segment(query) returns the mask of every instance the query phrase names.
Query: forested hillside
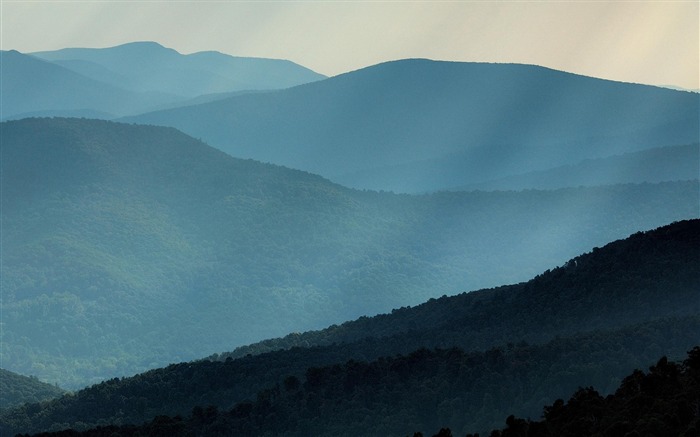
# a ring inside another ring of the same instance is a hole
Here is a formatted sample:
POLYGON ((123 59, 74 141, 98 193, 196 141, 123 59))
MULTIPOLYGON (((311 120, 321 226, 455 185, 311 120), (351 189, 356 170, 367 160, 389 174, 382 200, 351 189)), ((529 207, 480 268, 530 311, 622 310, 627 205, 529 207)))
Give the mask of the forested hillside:
MULTIPOLYGON (((412 59, 383 63, 320 81, 272 93, 239 96, 200 105, 148 113, 128 118, 124 121, 175 127, 237 157, 250 158, 316 173, 349 187, 417 193, 439 190, 578 163, 586 159, 602 158, 656 147, 698 143, 700 109, 697 94, 581 76, 530 65, 447 62, 412 59)), ((646 174, 639 168, 627 182, 635 182, 646 174)))
POLYGON ((602 392, 611 392, 631 369, 648 366, 661 354, 678 359, 700 339, 700 310, 697 295, 700 285, 700 219, 677 223, 614 242, 572 259, 564 266, 545 272, 527 283, 442 298, 380 316, 361 319, 318 332, 300 334, 196 362, 176 364, 125 379, 113 379, 53 402, 16 409, 1 416, 5 429, 21 432, 70 428, 84 429, 99 424, 139 424, 159 415, 187 417, 196 406, 194 422, 209 404, 222 411, 240 404, 233 413, 214 414, 197 426, 223 421, 226 430, 249 435, 262 435, 268 432, 290 435, 400 435, 447 426, 467 432, 495 428, 510 414, 536 418, 543 405, 572 392, 579 386, 595 385, 602 392), (262 354, 262 347, 292 347, 262 354))
MULTIPOLYGON (((689 334, 688 327, 696 334, 700 329, 700 320, 696 316, 692 323, 676 323, 636 326, 620 331, 612 331, 556 340, 541 346, 513 346, 478 352, 466 352, 458 348, 430 350, 422 349, 409 354, 380 358, 372 361, 352 360, 339 364, 310 368, 300 376, 288 375, 250 399, 230 407, 227 403, 203 403, 196 407, 176 409, 168 418, 162 413, 177 400, 189 406, 196 401, 177 385, 167 386, 163 382, 140 380, 141 391, 166 403, 151 409, 143 399, 124 395, 124 382, 110 381, 78 395, 82 399, 77 401, 67 398, 47 404, 22 407, 2 416, 4 429, 27 431, 73 429, 83 430, 101 424, 121 425, 151 423, 135 429, 139 435, 184 435, 365 436, 410 435, 415 431, 449 427, 462 436, 467 432, 484 432, 499 426, 509 414, 527 417, 538 417, 544 405, 575 391, 577 387, 595 385, 603 394, 613 392, 624 376, 636 368, 644 368, 653 363, 660 350, 672 350, 676 360, 695 344, 697 337, 689 334), (134 417, 134 402, 146 413, 134 417), (115 416, 106 416, 107 411, 118 412, 115 416)), ((198 373, 214 363, 191 364, 189 375, 181 380, 189 386, 219 387, 240 376, 235 361, 218 365, 217 370, 198 373)), ((104 428, 105 435, 134 435, 134 426, 104 428)))
POLYGON ((35 377, 28 377, 11 372, 4 369, 0 369, 0 410, 26 403, 35 403, 46 400, 56 398, 65 393, 63 390, 56 386, 44 383, 40 381, 35 377))
POLYGON ((594 246, 676 220, 697 217, 698 181, 544 191, 449 193, 419 196, 353 191, 307 173, 230 157, 173 129, 74 119, 29 119, 2 123, 2 207, 3 239, 2 282, 4 303, 3 362, 6 367, 69 388, 119 375, 127 375, 168 363, 192 359, 286 333, 317 329, 364 315, 372 315, 441 295, 525 280, 594 246))
POLYGON ((105 377, 167 362, 192 358, 263 338, 313 328, 422 301, 432 296, 522 280, 591 247, 643 228, 696 215, 697 182, 524 193, 450 193, 417 197, 350 191, 315 176, 251 162, 232 159, 173 130, 68 119, 18 121, 3 126, 3 282, 6 299, 5 363, 28 373, 55 378, 65 359, 78 359, 75 375, 105 377), (30 343, 20 343, 14 326, 21 326, 30 343), (616 215, 610 216, 608 205, 616 205, 616 215), (207 319, 197 316, 206 308, 207 319))
POLYGON ((375 317, 364 317, 322 330, 291 334, 281 338, 268 340, 239 348, 231 352, 210 357, 222 360, 295 347, 319 346, 360 341, 369 337, 389 337, 395 353, 404 353, 417 344, 427 347, 447 347, 457 345, 468 350, 519 341, 539 342, 557 335, 568 335, 583 331, 614 328, 662 317, 700 314, 700 275, 700 220, 678 222, 649 232, 640 232, 569 260, 562 266, 546 272, 524 283, 433 299, 415 307, 403 307, 375 317))

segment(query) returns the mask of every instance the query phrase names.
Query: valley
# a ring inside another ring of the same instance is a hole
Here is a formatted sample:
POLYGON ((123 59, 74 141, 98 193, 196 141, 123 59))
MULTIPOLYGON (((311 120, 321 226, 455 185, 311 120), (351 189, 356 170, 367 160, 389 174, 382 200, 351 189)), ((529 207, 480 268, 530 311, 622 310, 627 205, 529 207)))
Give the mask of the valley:
POLYGON ((698 180, 542 191, 438 193, 419 197, 345 189, 312 174, 230 157, 173 129, 74 119, 28 119, 2 124, 3 235, 4 361, 7 367, 69 388, 118 374, 127 375, 176 360, 188 360, 290 332, 317 329, 364 315, 373 315, 447 294, 523 281, 592 247, 649 228, 696 215, 698 180), (72 372, 64 371, 70 361, 72 372))
MULTIPOLYGON (((700 258, 700 220, 679 222, 617 241, 570 260, 566 265, 544 273, 523 284, 445 297, 371 318, 366 317, 324 330, 289 337, 202 360, 172 365, 128 378, 115 378, 48 403, 14 409, 0 415, 4 430, 14 432, 72 428, 83 431, 100 423, 119 425, 138 424, 163 415, 188 418, 189 427, 207 426, 205 433, 219 435, 251 434, 316 435, 399 435, 418 430, 448 426, 461 432, 484 431, 497 427, 508 414, 537 417, 543 405, 575 391, 577 387, 594 385, 605 394, 614 391, 622 377, 636 368, 647 368, 662 354, 680 361, 696 343, 700 329, 697 265, 700 258)), ((169 423, 160 418, 157 426, 169 423)))

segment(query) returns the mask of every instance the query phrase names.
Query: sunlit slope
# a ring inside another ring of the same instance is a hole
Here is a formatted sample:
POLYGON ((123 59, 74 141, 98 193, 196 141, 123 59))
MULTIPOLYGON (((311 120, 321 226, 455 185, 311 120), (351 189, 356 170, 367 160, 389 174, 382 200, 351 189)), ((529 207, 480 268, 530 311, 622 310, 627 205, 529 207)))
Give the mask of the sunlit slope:
POLYGON ((413 192, 420 192, 452 187, 579 162, 584 159, 603 157, 654 147, 697 142, 700 116, 697 94, 580 76, 535 66, 511 64, 490 64, 405 60, 381 64, 280 92, 241 96, 206 104, 145 114, 127 119, 140 123, 173 126, 237 157, 250 158, 310 171, 354 187, 413 192), (383 169, 392 166, 407 166, 411 171, 388 173, 383 169), (434 160, 444 164, 434 169, 434 160))
POLYGON ((414 307, 404 307, 383 315, 351 321, 322 330, 299 333, 246 346, 218 356, 221 360, 300 346, 307 347, 359 342, 368 337, 387 338, 383 345, 389 351, 406 353, 418 345, 428 347, 459 346, 467 350, 487 348, 492 345, 519 341, 540 342, 556 335, 565 337, 579 332, 615 328, 667 317, 700 315, 700 275, 700 219, 676 223, 646 232, 638 232, 623 240, 613 242, 567 261, 564 265, 547 271, 524 283, 452 296, 444 296, 414 307))
POLYGON ((615 389, 624 373, 649 365, 656 356, 680 357, 696 343, 700 333, 699 300, 700 220, 676 223, 616 241, 573 258, 563 266, 546 271, 526 283, 441 298, 376 317, 366 317, 321 331, 298 334, 245 348, 204 361, 176 364, 129 378, 110 380, 39 408, 18 409, 1 417, 0 423, 16 432, 39 431, 59 422, 74 428, 93 426, 97 423, 137 424, 161 414, 188 416, 195 406, 217 405, 221 412, 246 399, 255 401, 257 392, 264 389, 252 414, 227 416, 251 419, 261 428, 255 432, 232 428, 240 434, 257 435, 283 425, 284 434, 335 435, 375 435, 378 426, 394 428, 379 434, 404 434, 410 430, 395 427, 411 423, 418 429, 469 423, 473 430, 496 426, 510 413, 538 415, 545 400, 563 396, 580 386, 594 385, 603 392, 615 389), (260 353, 271 347, 282 347, 288 350, 260 353), (428 351, 437 346, 448 351, 428 351))
POLYGON ((561 190, 550 192, 452 193, 418 196, 353 191, 331 183, 315 175, 231 157, 173 129, 74 119, 30 119, 2 124, 2 208, 3 366, 71 388, 86 382, 200 356, 295 331, 303 331, 420 302, 439 295, 521 281, 594 246, 675 220, 697 217, 698 181, 561 190))
POLYGON ((58 50, 32 53, 33 56, 48 60, 96 80, 134 91, 154 91, 191 98, 204 94, 218 93, 247 90, 264 90, 285 88, 322 79, 326 77, 288 60, 245 57, 236 57, 213 51, 192 53, 185 55, 154 42, 143 41, 130 43, 108 48, 69 48, 58 50))

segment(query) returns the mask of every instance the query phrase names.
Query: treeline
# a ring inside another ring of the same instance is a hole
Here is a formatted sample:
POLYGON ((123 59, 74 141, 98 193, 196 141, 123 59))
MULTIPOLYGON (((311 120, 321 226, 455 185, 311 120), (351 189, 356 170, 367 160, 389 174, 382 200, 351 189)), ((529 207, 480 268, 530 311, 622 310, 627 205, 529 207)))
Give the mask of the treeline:
MULTIPOLYGON (((256 399, 224 409, 214 406, 196 406, 187 415, 159 416, 141 425, 105 425, 81 432, 64 430, 50 435, 183 435, 232 436, 236 435, 295 436, 362 436, 411 435, 417 430, 448 428, 460 436, 479 429, 482 436, 510 414, 535 417, 542 411, 542 405, 584 386, 606 387, 601 392, 616 393, 605 402, 617 396, 641 398, 625 405, 621 413, 612 411, 602 422, 608 408, 599 394, 590 390, 579 390, 566 407, 561 400, 545 410, 545 419, 559 421, 542 436, 588 436, 613 426, 618 430, 642 425, 640 419, 658 414, 669 425, 687 428, 694 418, 692 407, 698 399, 697 348, 691 351, 684 368, 671 364, 665 358, 652 368, 649 376, 643 379, 638 371, 622 381, 622 387, 615 392, 625 374, 619 368, 644 368, 656 360, 628 347, 619 333, 558 340, 540 347, 526 346, 494 349, 481 353, 468 353, 458 349, 422 349, 409 354, 365 362, 351 360, 343 364, 308 369, 303 377, 288 376, 275 385, 258 393, 256 399), (626 424, 622 418, 635 403, 637 420, 626 424), (619 360, 631 359, 621 367, 619 360), (674 416, 663 417, 674 411, 674 416)), ((509 428, 525 427, 536 430, 547 429, 512 417, 507 422, 509 428)), ((504 429, 503 436, 531 434, 513 434, 504 429)))
MULTIPOLYGON (((646 436, 666 436, 695 437, 700 435, 700 415, 697 410, 700 403, 700 347, 695 346, 688 354, 687 358, 681 363, 672 362, 663 356, 646 374, 640 370, 636 370, 624 379, 615 393, 604 397, 592 387, 581 388, 565 403, 561 398, 544 408, 542 420, 538 421, 519 419, 512 415, 506 419, 507 428, 492 431, 490 437, 546 437, 627 436, 631 437, 646 436)), ((442 430, 444 436, 451 434, 448 428, 442 430)))

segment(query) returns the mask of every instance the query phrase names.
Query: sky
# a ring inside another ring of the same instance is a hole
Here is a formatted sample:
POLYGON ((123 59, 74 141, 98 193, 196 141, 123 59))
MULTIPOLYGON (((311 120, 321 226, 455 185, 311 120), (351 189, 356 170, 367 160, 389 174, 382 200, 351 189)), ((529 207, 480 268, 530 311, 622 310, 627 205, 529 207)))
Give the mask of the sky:
POLYGON ((298 1, 64 1, 0 0, 0 47, 4 50, 14 49, 24 53, 68 47, 108 47, 134 41, 154 41, 183 53, 214 50, 233 55, 288 59, 329 76, 390 60, 409 58, 425 58, 450 61, 507 62, 534 64, 585 75, 621 81, 696 89, 700 88, 700 1, 690 1, 298 1))

